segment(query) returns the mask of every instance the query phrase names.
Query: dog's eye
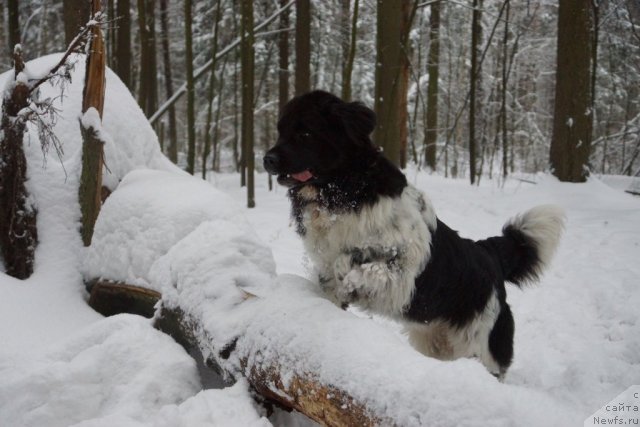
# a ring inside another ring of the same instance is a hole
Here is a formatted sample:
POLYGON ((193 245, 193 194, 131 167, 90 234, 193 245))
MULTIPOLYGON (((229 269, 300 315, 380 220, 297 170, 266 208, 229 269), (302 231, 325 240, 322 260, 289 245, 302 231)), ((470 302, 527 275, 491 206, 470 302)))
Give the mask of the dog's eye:
POLYGON ((299 134, 301 138, 307 138, 311 137, 311 134, 308 132, 302 132, 299 134))

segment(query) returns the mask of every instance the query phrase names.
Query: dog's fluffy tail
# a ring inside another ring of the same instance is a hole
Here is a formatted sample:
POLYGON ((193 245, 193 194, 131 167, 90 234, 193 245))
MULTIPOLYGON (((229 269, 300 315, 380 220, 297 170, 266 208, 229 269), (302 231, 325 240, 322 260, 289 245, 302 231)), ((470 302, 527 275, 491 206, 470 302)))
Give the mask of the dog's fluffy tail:
POLYGON ((503 236, 495 237, 479 242, 482 246, 491 247, 499 259, 506 280, 519 286, 537 281, 545 268, 550 262, 558 245, 560 237, 564 228, 565 218, 564 212, 560 207, 553 205, 543 205, 531 209, 524 213, 516 216, 507 222, 503 228, 503 236))

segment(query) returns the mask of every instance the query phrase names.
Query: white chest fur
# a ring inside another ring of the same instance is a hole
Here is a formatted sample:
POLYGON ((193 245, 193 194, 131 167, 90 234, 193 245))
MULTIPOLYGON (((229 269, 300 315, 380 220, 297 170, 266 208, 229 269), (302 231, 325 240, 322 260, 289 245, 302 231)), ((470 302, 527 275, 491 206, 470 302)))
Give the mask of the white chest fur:
MULTIPOLYGON (((308 203, 302 213, 302 224, 306 231, 303 240, 308 253, 323 280, 326 289, 337 302, 351 302, 385 315, 399 316, 412 297, 415 278, 424 268, 430 256, 431 230, 435 230, 436 218, 432 207, 424 195, 412 186, 407 186, 399 197, 380 197, 376 204, 364 206, 359 212, 334 213, 315 202, 308 203), (354 261, 353 255, 354 251, 380 254, 378 258, 354 261)), ((308 194, 301 194, 309 200, 316 199, 310 189, 308 194)))

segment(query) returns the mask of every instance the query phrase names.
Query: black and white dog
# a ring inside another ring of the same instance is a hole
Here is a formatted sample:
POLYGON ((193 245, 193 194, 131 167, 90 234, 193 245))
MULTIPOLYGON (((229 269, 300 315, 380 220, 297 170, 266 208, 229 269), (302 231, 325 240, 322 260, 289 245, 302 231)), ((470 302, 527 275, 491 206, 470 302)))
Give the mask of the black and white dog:
POLYGON ((461 237, 437 218, 432 206, 423 193, 407 183, 406 177, 375 148, 369 137, 375 126, 375 113, 360 103, 347 103, 326 92, 314 91, 291 100, 283 109, 278 125, 278 142, 264 157, 265 170, 278 176, 278 182, 287 187, 297 230, 319 274, 320 285, 334 302, 342 306, 352 304, 399 320, 405 324, 412 345, 423 354, 446 360, 462 357, 477 357, 495 376, 502 377, 512 361, 514 321, 506 300, 505 281, 520 285, 537 279, 555 251, 563 227, 564 215, 558 207, 540 206, 510 220, 503 229, 503 235, 475 242, 461 237))

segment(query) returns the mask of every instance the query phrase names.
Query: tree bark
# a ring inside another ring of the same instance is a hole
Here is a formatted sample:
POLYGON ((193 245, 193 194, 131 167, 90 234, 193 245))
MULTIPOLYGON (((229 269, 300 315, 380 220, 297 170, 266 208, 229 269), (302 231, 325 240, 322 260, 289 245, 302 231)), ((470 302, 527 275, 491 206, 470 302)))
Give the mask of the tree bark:
MULTIPOLYGON (((23 148, 23 140, 26 127, 26 119, 19 117, 19 112, 29 105, 29 87, 21 81, 16 79, 13 88, 3 93, 2 116, 0 124, 0 245, 5 266, 6 274, 19 279, 26 279, 32 274, 35 248, 37 244, 36 210, 30 201, 25 185, 27 168, 27 163, 23 148)), ((23 71, 24 65, 21 49, 15 49, 13 54, 14 62, 14 72, 16 77, 23 71)))
POLYGON ((195 171, 195 92, 194 81, 193 58, 192 35, 192 4, 191 0, 184 0, 185 27, 185 57, 186 73, 187 95, 187 133, 188 137, 187 146, 187 172, 193 175, 195 171))
POLYGON ((132 89, 131 74, 131 23, 130 0, 117 0, 116 12, 119 19, 117 25, 116 58, 116 64, 115 71, 122 81, 130 90, 132 89))
POLYGON ((427 67, 428 78, 427 95, 427 110, 424 136, 425 158, 426 164, 432 170, 436 170, 436 147, 438 131, 438 93, 440 42, 440 15, 441 1, 433 3, 430 7, 430 22, 428 62, 427 67))
MULTIPOLYGON (((90 246, 95 223, 98 216, 102 201, 102 183, 103 153, 104 141, 100 138, 99 130, 90 126, 86 127, 81 121, 81 132, 83 140, 82 167, 79 191, 79 198, 81 213, 81 233, 84 245, 90 246)), ((102 31, 98 24, 91 29, 92 35, 87 58, 82 110, 83 114, 91 108, 95 108, 101 120, 103 114, 105 90, 106 58, 106 53, 102 31)), ((100 0, 92 0, 92 16, 101 10, 100 0)))
POLYGON ((559 180, 569 182, 584 182, 588 175, 587 167, 590 153, 593 116, 592 108, 591 66, 593 43, 593 17, 590 2, 581 0, 560 0, 559 6, 558 29, 556 85, 553 131, 550 152, 550 160, 553 173, 559 180))
POLYGON ((311 90, 310 77, 310 53, 311 49, 310 42, 311 12, 310 0, 296 0, 296 15, 295 38, 296 67, 295 74, 295 92, 296 96, 305 93, 311 90))
POLYGON ((241 9, 242 13, 241 22, 241 79, 242 107, 241 138, 243 150, 243 157, 246 170, 247 196, 247 205, 249 209, 255 207, 254 172, 254 132, 253 128, 254 120, 254 44, 253 21, 253 0, 241 0, 241 9))

